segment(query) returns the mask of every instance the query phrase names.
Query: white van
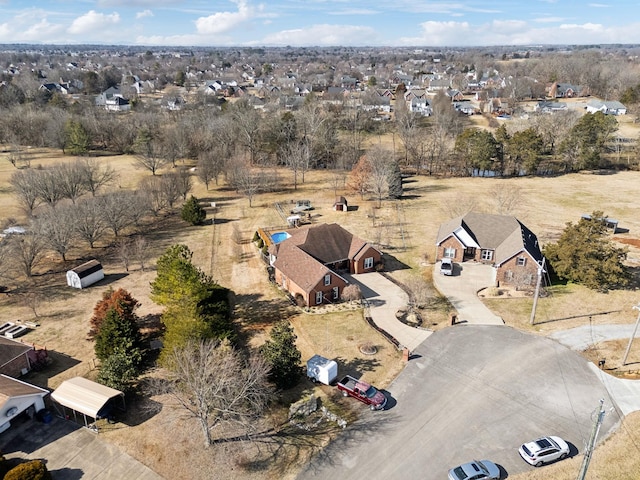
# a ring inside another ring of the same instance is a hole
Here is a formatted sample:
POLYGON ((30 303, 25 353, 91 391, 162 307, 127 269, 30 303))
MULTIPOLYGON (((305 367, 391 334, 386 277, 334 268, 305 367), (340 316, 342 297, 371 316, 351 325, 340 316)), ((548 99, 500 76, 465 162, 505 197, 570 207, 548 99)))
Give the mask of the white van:
POLYGON ((440 268, 440 274, 449 276, 453 275, 453 263, 451 259, 449 258, 442 258, 440 268))

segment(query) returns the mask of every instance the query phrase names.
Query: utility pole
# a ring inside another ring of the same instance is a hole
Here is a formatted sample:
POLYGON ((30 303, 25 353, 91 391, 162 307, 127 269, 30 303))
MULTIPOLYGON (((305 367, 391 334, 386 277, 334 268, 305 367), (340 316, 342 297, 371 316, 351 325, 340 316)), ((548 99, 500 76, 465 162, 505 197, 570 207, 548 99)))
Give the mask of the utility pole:
POLYGON ((534 325, 535 321, 535 317, 540 288, 542 277, 544 270, 546 259, 547 258, 543 257, 542 262, 538 267, 537 274, 537 279, 536 286, 534 294, 533 303, 530 320, 530 325, 534 325))
POLYGON ((622 366, 626 365, 627 358, 631 348, 632 343, 638 329, 638 327, 640 323, 640 303, 637 303, 639 304, 634 306, 631 308, 638 310, 639 310, 639 312, 635 325, 633 332, 631 336, 626 350, 622 361, 622 366))
POLYGON ((600 405, 598 414, 594 422, 593 428, 589 442, 586 448, 584 457, 580 471, 577 480, 584 480, 586 476, 587 471, 595 445, 597 436, 606 413, 603 406, 604 402, 604 398, 600 400, 600 405))

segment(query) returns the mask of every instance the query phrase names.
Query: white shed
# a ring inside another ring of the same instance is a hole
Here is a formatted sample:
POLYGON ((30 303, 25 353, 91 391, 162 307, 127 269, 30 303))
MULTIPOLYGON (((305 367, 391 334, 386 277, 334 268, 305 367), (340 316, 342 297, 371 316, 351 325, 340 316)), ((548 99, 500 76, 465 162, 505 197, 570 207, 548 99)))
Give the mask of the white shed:
POLYGON ((41 388, 4 375, 0 375, 0 433, 10 427, 10 420, 26 410, 33 407, 32 412, 35 413, 45 408, 44 397, 50 393, 46 390, 41 388))
POLYGON ((91 260, 71 270, 67 271, 66 277, 67 279, 67 284, 72 287, 80 289, 85 288, 103 279, 104 277, 104 272, 101 263, 96 260, 91 260))

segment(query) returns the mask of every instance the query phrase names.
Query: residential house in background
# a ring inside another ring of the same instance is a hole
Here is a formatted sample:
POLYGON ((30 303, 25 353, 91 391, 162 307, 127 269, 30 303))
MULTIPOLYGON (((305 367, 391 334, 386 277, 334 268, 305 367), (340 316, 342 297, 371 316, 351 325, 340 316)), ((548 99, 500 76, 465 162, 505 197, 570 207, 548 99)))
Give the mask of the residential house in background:
POLYGON ((382 255, 374 246, 352 234, 337 224, 322 224, 290 231, 290 237, 269 247, 270 263, 274 270, 275 282, 290 294, 308 306, 313 306, 340 301, 343 290, 349 283, 341 274, 346 273, 363 273, 375 271, 376 266, 380 263, 382 255))
POLYGON ((594 99, 588 102, 586 106, 586 112, 591 113, 601 112, 605 114, 612 115, 625 115, 627 110, 625 105, 618 101, 605 101, 594 99))
POLYGON ((533 287, 536 283, 538 271, 542 264, 543 258, 536 235, 513 216, 496 215, 471 212, 440 225, 436 243, 436 261, 446 257, 456 262, 472 261, 492 265, 494 268, 495 282, 497 286, 505 284, 523 288, 533 287))

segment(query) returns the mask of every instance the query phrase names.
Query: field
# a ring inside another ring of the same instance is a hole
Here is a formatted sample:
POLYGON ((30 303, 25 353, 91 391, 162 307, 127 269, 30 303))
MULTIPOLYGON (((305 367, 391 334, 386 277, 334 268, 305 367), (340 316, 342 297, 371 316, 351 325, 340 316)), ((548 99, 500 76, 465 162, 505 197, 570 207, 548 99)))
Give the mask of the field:
MULTIPOLYGON (((344 176, 336 189, 332 171, 310 172, 294 192, 291 172, 278 170, 286 189, 255 197, 251 208, 247 199, 221 185, 207 190, 196 180, 193 194, 206 203, 211 224, 190 228, 174 215, 150 219, 143 232, 149 240, 150 257, 155 258, 170 244, 185 243, 194 251, 194 262, 219 283, 233 290, 234 316, 249 346, 258 346, 266 339, 269 326, 279 318, 289 318, 294 325, 304 360, 317 352, 340 360, 342 365, 384 388, 402 369, 402 356, 364 323, 361 310, 345 311, 322 315, 307 314, 291 307, 276 287, 267 282, 265 268, 250 240, 258 227, 284 227, 273 202, 289 203, 297 199, 310 199, 314 207, 313 222, 337 222, 355 234, 380 245, 395 267, 389 274, 405 285, 417 277, 429 281, 435 249, 434 245, 439 223, 472 209, 497 214, 497 200, 508 194, 517 198, 512 213, 537 234, 541 244, 556 240, 567 222, 577 222, 582 214, 598 210, 618 220, 624 232, 612 237, 629 247, 629 266, 640 269, 640 218, 637 213, 637 186, 640 182, 640 173, 576 174, 551 178, 497 179, 406 177, 404 199, 398 202, 384 201, 379 209, 373 199, 362 199, 344 191, 344 176), (348 197, 350 212, 334 212, 331 208, 336 194, 348 197), (360 354, 358 346, 366 341, 378 346, 378 353, 372 357, 360 354), (234 224, 241 231, 242 242, 233 242, 234 224)), ((4 277, 0 283, 10 287, 9 293, 0 295, 0 320, 37 320, 41 325, 23 337, 24 341, 46 346, 54 360, 51 369, 26 379, 53 389, 70 376, 96 374, 92 343, 85 340, 92 309, 106 288, 124 288, 142 303, 138 313, 152 327, 161 309, 149 300, 149 282, 154 279, 153 261, 143 270, 135 264, 126 272, 109 247, 100 244, 92 251, 80 247, 72 251, 65 265, 55 257, 48 258, 28 287, 15 288, 18 283, 4 277), (90 256, 102 260, 107 278, 97 286, 77 292, 65 286, 64 272, 90 256)), ((261 425, 264 440, 254 443, 226 441, 204 450, 191 420, 183 418, 161 396, 148 402, 133 403, 128 418, 105 433, 105 437, 167 478, 213 478, 243 478, 291 478, 300 465, 336 433, 329 426, 314 436, 299 435, 283 426, 284 414, 278 411, 261 425)), ((632 323, 636 317, 631 307, 638 302, 637 290, 596 293, 574 285, 550 288, 550 294, 539 300, 535 326, 529 325, 531 297, 486 299, 486 303, 514 327, 542 334, 579 325, 605 323, 632 323)), ((637 414, 628 418, 629 425, 605 443, 593 458, 592 469, 597 472, 600 464, 614 460, 606 451, 621 455, 617 443, 637 445, 637 414)), ((25 221, 12 195, 8 181, 15 168, 7 161, 0 162, 1 223, 10 218, 25 221)), ((118 188, 132 188, 148 173, 134 168, 131 156, 102 157, 121 173, 118 188)), ((352 403, 334 397, 331 389, 315 388, 315 393, 347 419, 353 417, 352 403)), ((70 160, 54 153, 33 151, 32 167, 70 160)), ((429 322, 443 326, 448 310, 446 304, 429 312, 429 322)), ((298 390, 280 399, 284 406, 296 395, 314 392, 313 386, 304 382, 298 390)), ((630 354, 631 370, 640 369, 640 343, 630 354)), ((600 470, 599 478, 624 478, 600 470)), ((614 344, 599 347, 620 349, 614 344)), ((638 453, 632 447, 628 456, 638 453)))

